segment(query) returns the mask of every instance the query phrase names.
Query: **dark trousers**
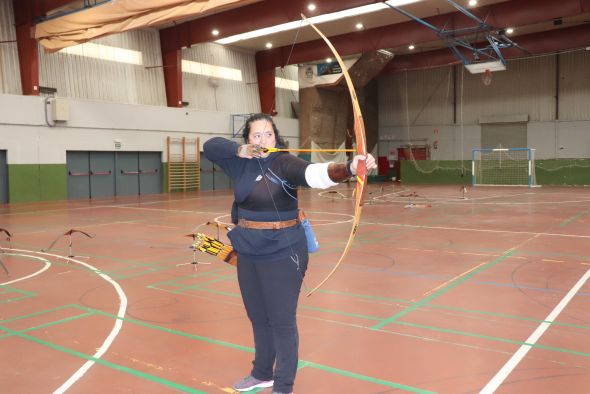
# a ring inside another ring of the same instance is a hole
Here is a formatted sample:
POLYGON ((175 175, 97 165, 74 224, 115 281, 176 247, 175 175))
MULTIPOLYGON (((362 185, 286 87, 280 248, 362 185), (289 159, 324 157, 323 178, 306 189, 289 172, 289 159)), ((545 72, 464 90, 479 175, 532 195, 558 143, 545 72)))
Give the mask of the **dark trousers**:
POLYGON ((238 279, 244 304, 253 328, 255 347, 255 357, 251 374, 255 378, 262 380, 274 380, 273 390, 282 393, 292 393, 297 369, 299 340, 296 319, 296 312, 300 290, 304 274, 307 267, 308 257, 307 253, 300 253, 299 268, 290 257, 279 261, 267 262, 257 262, 238 258, 238 279), (273 373, 273 367, 276 361, 276 366, 273 373))

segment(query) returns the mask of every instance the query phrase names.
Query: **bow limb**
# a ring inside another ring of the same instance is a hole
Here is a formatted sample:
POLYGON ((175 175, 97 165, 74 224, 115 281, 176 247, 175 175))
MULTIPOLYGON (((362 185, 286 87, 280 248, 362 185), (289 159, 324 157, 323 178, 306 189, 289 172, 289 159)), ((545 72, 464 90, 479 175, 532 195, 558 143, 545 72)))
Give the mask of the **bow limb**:
MULTIPOLYGON (((354 128, 356 140, 356 154, 367 156, 365 128, 363 119, 356 93, 352 80, 345 64, 329 39, 312 23, 301 13, 302 18, 311 26, 326 43, 341 67, 351 98, 354 117, 354 128)), ((357 166, 357 176, 355 210, 355 214, 351 231, 346 245, 343 252, 335 266, 323 280, 306 295, 309 296, 321 287, 336 271, 344 259, 351 247, 359 225, 364 199, 365 188, 367 177, 366 160, 359 160, 357 166)))

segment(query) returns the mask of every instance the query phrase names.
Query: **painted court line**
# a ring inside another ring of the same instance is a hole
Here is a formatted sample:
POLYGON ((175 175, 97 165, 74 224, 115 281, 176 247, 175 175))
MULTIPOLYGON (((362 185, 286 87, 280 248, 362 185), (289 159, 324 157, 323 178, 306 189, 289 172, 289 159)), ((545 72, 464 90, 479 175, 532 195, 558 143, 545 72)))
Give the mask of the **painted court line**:
POLYGON ((119 284, 110 277, 103 273, 93 266, 87 263, 74 259, 54 254, 16 249, 9 249, 14 252, 34 253, 57 258, 64 259, 74 262, 91 270, 112 285, 115 289, 118 295, 120 302, 119 308, 117 312, 117 318, 113 328, 101 346, 97 350, 95 354, 89 358, 87 362, 74 373, 70 378, 54 391, 54 393, 63 393, 69 389, 74 383, 82 377, 109 348, 120 331, 122 327, 127 305, 127 298, 119 284))
POLYGON ((533 235, 538 236, 549 236, 571 238, 590 238, 590 235, 576 235, 572 234, 550 233, 539 233, 527 231, 496 230, 492 229, 471 228, 438 226, 418 225, 414 225, 399 223, 370 222, 360 221, 364 225, 372 225, 393 226, 403 228, 431 229, 438 230, 458 231, 481 232, 488 233, 511 234, 533 235))
POLYGON ((44 267, 37 271, 27 276, 22 277, 9 281, 1 283, 0 284, 1 285, 6 285, 14 283, 28 279, 38 275, 50 268, 51 264, 48 260, 39 257, 27 255, 22 255, 10 253, 5 253, 6 255, 13 256, 21 256, 25 257, 39 260, 43 262, 44 262, 44 267))
POLYGON ((544 333, 548 329, 550 325, 567 305, 574 296, 590 277, 590 268, 570 290, 553 310, 537 328, 525 342, 492 379, 488 383, 480 392, 480 394, 489 394, 494 393, 496 389, 500 386, 537 341, 544 333))

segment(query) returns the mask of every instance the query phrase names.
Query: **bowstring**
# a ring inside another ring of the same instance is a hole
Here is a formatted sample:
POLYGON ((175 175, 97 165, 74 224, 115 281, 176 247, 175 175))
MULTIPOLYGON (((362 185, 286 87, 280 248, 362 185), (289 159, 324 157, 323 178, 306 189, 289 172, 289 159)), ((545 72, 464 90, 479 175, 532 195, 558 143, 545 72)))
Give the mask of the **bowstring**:
MULTIPOLYGON (((306 292, 308 291, 300 265, 299 260, 299 256, 294 250, 291 242, 286 230, 283 226, 280 230, 285 237, 289 246, 291 253, 290 259, 297 266, 297 272, 301 275, 302 284, 306 292)), ((255 157, 260 169, 262 177, 264 181, 270 196, 274 209, 279 221, 283 221, 271 191, 270 186, 266 177, 260 161, 260 157, 255 157)))
MULTIPOLYGON (((306 285, 303 274, 300 267, 298 254, 294 250, 292 244, 285 228, 280 228, 287 241, 291 254, 290 258, 296 266, 299 273, 301 277, 303 287, 306 292, 308 291, 307 285, 306 285)), ((264 171, 260 162, 260 158, 256 156, 255 160, 256 159, 260 169, 262 177, 263 178, 273 205, 274 209, 280 222, 282 220, 279 211, 271 191, 270 186, 266 178, 264 171)), ((284 65, 288 65, 291 57, 293 53, 295 44, 296 44, 299 34, 304 22, 302 18, 299 26, 297 30, 286 61, 284 65)), ((280 70, 283 74, 284 77, 284 70, 280 70)), ((276 86, 275 90, 280 87, 276 86)), ((283 81, 279 81, 279 84, 283 81)), ((274 106, 276 107, 276 102, 274 106)), ((270 112, 272 111, 272 107, 270 112)))

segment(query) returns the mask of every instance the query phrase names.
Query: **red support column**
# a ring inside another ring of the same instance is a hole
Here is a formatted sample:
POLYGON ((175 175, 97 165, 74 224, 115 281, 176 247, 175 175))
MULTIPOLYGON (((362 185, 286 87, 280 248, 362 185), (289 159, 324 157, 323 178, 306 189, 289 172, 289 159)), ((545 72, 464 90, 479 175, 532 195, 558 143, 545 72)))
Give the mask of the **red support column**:
POLYGON ((255 57, 256 61, 257 78, 258 82, 260 102, 261 112, 272 115, 272 116, 277 115, 275 97, 275 69, 271 62, 267 61, 271 59, 262 54, 266 52, 258 52, 255 57))
POLYGON ((160 30, 160 39, 165 86, 167 102, 168 107, 182 107, 182 65, 181 50, 177 44, 177 37, 175 37, 174 30, 170 29, 160 30))
POLYGON ((15 20, 20 71, 22 91, 23 95, 39 95, 39 71, 38 48, 37 42, 33 37, 33 26, 32 22, 34 17, 39 14, 38 11, 37 2, 29 0, 13 0, 13 4, 15 20))

